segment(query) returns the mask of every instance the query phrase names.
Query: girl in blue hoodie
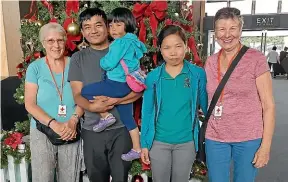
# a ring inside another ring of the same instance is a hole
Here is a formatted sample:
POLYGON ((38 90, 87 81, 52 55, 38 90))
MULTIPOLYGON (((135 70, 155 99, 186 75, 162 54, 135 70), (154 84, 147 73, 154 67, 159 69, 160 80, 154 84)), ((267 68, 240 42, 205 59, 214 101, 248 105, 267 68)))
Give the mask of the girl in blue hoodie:
MULTIPOLYGON (((109 29, 109 33, 114 40, 109 47, 109 51, 100 61, 100 65, 106 73, 106 77, 103 81, 84 86, 81 92, 81 95, 88 100, 93 100, 93 97, 102 95, 113 98, 122 98, 129 94, 131 90, 126 82, 126 74, 120 62, 122 59, 128 67, 129 74, 140 69, 140 60, 147 51, 147 50, 144 44, 138 40, 138 38, 134 33, 136 29, 136 20, 130 10, 125 8, 116 8, 111 13, 110 17, 108 17, 109 29)), ((123 154, 121 158, 126 161, 131 161, 140 158, 141 149, 139 135, 139 130, 133 117, 133 103, 123 104, 116 106, 120 116, 120 118, 129 131, 133 143, 133 147, 127 154, 123 154)), ((100 113, 101 118, 98 124, 93 127, 93 131, 100 132, 112 125, 116 122, 116 118, 111 113, 107 112, 105 113, 100 113)))

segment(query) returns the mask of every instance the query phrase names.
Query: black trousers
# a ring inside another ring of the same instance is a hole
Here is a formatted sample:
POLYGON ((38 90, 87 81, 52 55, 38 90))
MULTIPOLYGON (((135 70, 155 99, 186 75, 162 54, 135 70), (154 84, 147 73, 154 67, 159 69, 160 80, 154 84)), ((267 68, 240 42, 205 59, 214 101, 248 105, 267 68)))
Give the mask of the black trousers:
POLYGON ((273 66, 273 75, 275 78, 277 74, 274 69, 275 66, 273 65, 277 63, 272 63, 268 62, 268 64, 271 71, 271 67, 273 66))
POLYGON ((112 182, 128 182, 128 173, 131 167, 131 162, 124 161, 121 159, 121 155, 130 151, 132 147, 132 142, 129 133, 125 127, 122 128, 105 131, 98 133, 88 130, 83 129, 81 134, 84 142, 84 160, 87 170, 87 172, 90 182, 110 182, 110 174, 112 177, 112 182))

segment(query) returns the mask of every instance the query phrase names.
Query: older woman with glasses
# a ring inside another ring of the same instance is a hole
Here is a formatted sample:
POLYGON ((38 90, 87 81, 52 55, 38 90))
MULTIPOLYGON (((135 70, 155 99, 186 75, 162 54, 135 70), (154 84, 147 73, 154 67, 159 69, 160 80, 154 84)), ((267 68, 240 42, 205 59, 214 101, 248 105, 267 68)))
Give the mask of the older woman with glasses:
POLYGON ((35 61, 30 64, 26 72, 25 91, 25 106, 27 110, 33 117, 31 119, 30 133, 32 174, 32 182, 54 182, 55 174, 57 170, 57 181, 64 182, 74 182, 79 181, 79 174, 80 170, 79 161, 79 140, 74 141, 76 134, 76 126, 83 111, 79 107, 75 107, 72 91, 70 85, 67 80, 70 59, 64 56, 66 37, 66 33, 63 27, 56 23, 49 23, 40 28, 39 38, 46 52, 46 56, 35 61), (73 143, 58 145, 53 145, 46 135, 36 128, 36 121, 47 126, 56 133, 57 133, 62 140, 66 141, 73 140, 73 143))
MULTIPOLYGON (((257 168, 261 168, 268 164, 275 121, 275 106, 272 91, 272 83, 268 65, 265 56, 260 52, 250 47, 240 60, 228 81, 209 121, 206 133, 206 145, 207 163, 209 174, 209 181, 214 182, 230 182, 230 165, 232 160, 234 163, 234 182, 254 182, 257 171, 257 168)), ((242 46, 240 39, 242 33, 243 19, 238 9, 228 7, 219 10, 216 14, 214 19, 215 35, 218 43, 222 49, 217 53, 209 57, 205 65, 205 69, 207 76, 207 87, 208 99, 211 101, 216 89, 233 60, 238 53, 242 46)))

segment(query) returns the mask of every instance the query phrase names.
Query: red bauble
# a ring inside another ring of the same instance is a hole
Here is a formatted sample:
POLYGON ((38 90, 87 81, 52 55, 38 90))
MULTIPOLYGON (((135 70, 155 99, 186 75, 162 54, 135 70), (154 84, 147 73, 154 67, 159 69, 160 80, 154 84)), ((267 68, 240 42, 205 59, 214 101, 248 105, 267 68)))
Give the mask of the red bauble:
POLYGON ((207 171, 205 170, 201 170, 201 174, 204 176, 206 176, 207 171))
POLYGON ((137 175, 133 176, 133 177, 131 182, 144 182, 144 178, 143 180, 142 176, 138 175, 137 175))
POLYGON ((33 56, 34 56, 35 59, 37 59, 42 57, 41 52, 34 52, 33 56))

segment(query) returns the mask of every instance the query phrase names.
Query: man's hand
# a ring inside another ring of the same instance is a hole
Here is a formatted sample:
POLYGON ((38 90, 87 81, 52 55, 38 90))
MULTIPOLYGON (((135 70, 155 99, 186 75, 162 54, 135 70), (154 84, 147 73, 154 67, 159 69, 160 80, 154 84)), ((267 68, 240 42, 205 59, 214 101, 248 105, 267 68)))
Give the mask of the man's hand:
POLYGON ((141 96, 142 98, 143 93, 130 92, 128 95, 122 98, 109 98, 114 100, 118 102, 115 103, 115 105, 126 104, 132 103, 139 99, 141 96))
POLYGON ((114 105, 117 101, 117 99, 110 99, 109 97, 103 96, 96 96, 98 97, 94 97, 94 100, 90 100, 89 111, 92 112, 102 113, 112 109, 114 106, 114 105))

